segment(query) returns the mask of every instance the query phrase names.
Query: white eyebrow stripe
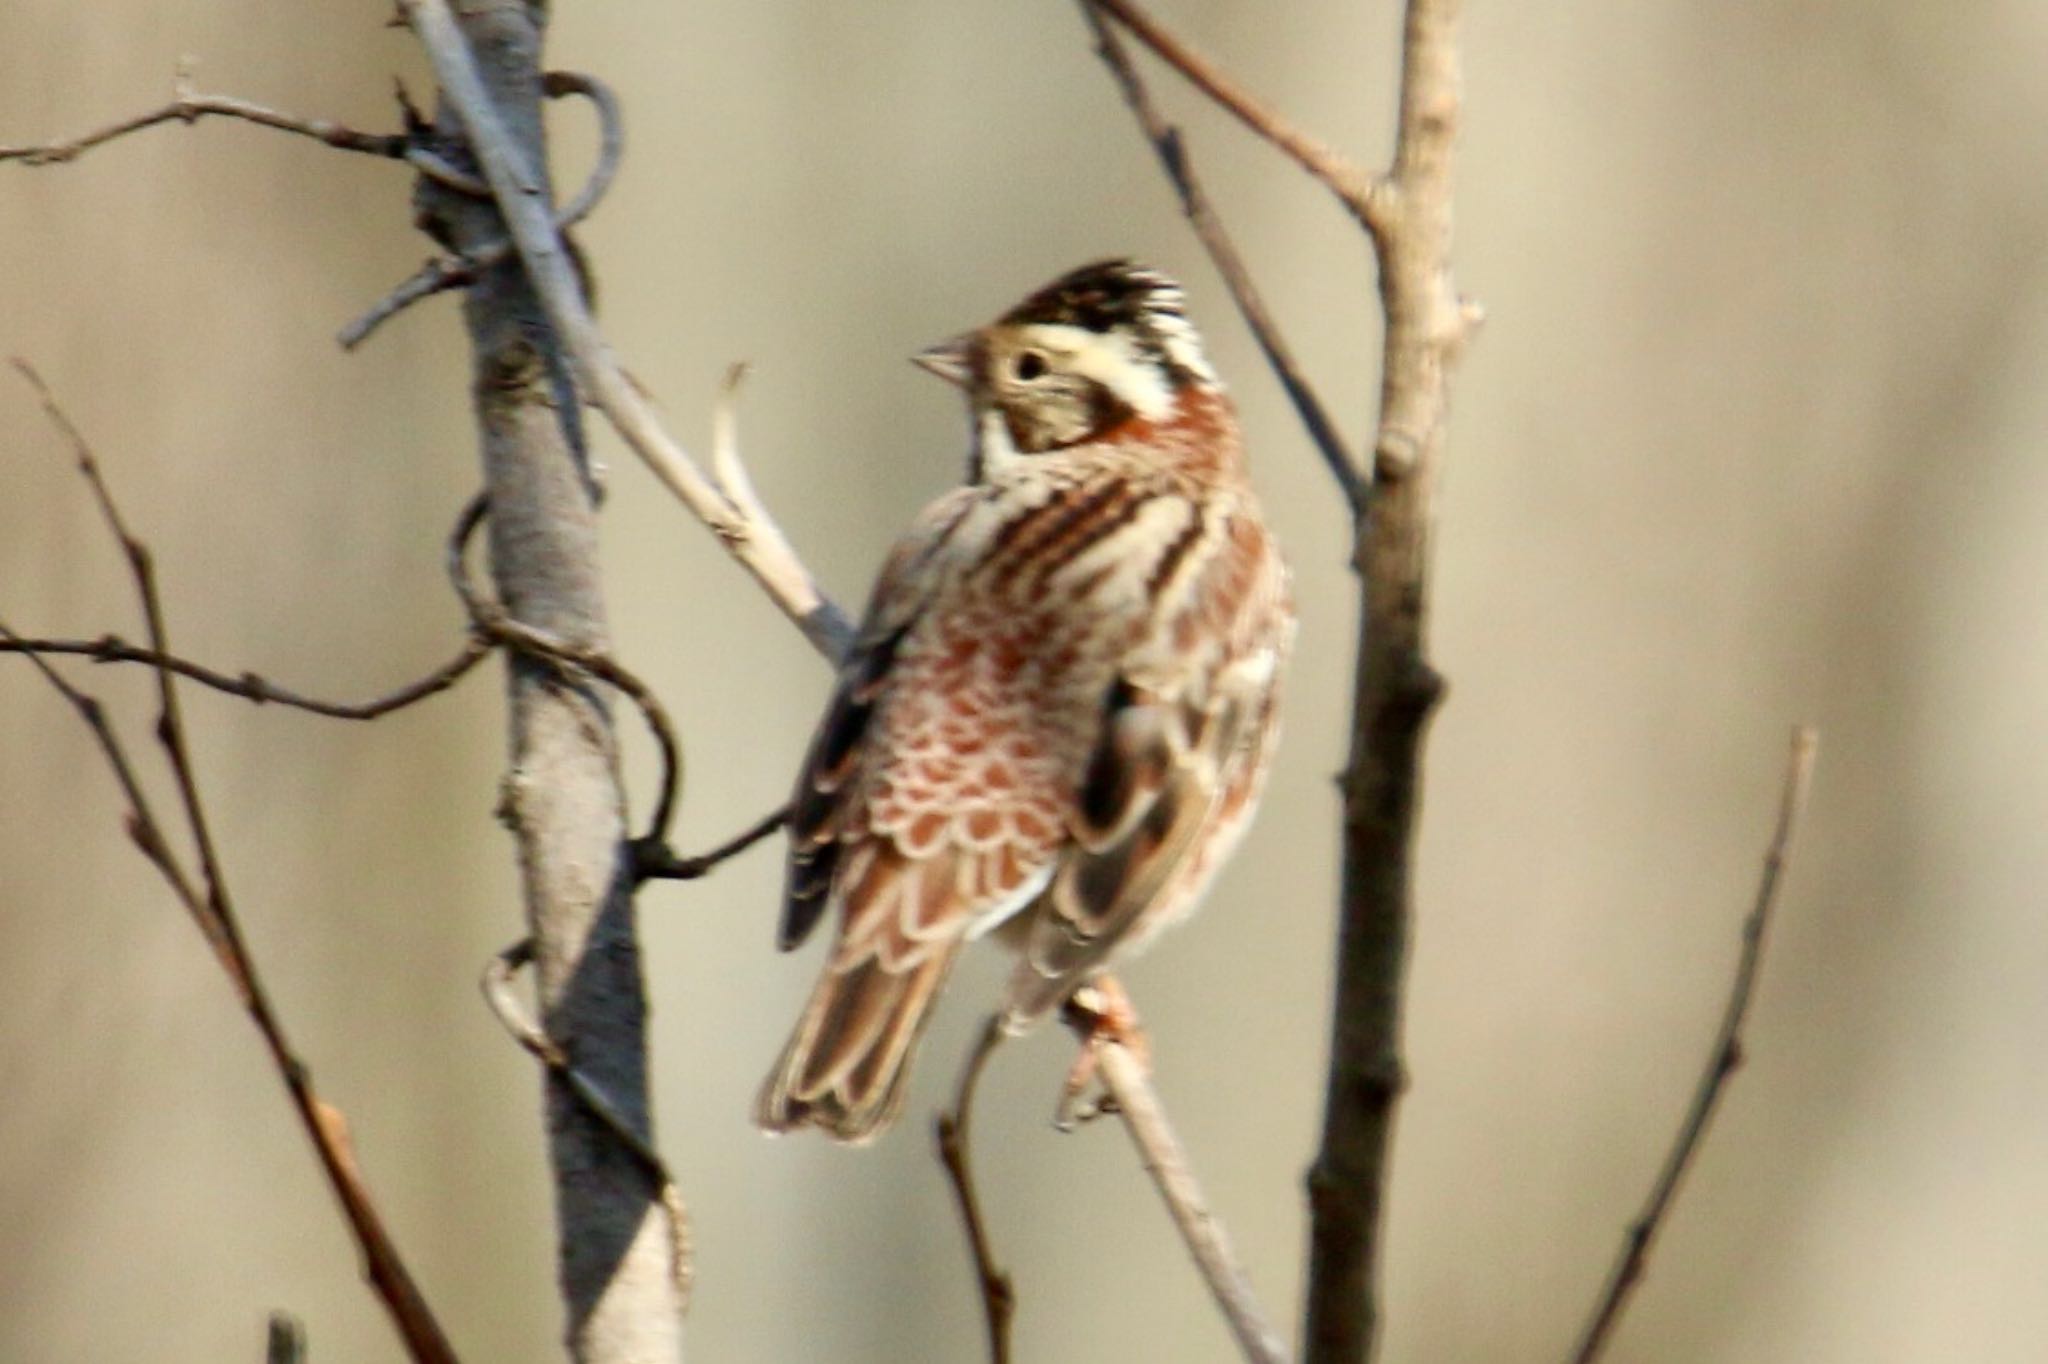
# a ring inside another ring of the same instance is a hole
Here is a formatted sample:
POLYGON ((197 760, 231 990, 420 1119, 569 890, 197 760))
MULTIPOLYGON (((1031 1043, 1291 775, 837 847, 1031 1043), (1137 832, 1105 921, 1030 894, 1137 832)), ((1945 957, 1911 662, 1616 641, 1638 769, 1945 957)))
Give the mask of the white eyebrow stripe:
POLYGON ((1153 310, 1149 316, 1172 363, 1195 374, 1206 382, 1215 383, 1218 377, 1203 354, 1198 334, 1192 324, 1178 311, 1153 310))
POLYGON ((1120 332, 1098 333, 1082 327, 1065 324, 1039 323, 1025 329, 1031 337, 1061 356, 1067 368, 1104 386, 1135 412, 1150 420, 1159 420, 1173 411, 1174 392, 1162 367, 1138 353, 1131 337, 1120 332))

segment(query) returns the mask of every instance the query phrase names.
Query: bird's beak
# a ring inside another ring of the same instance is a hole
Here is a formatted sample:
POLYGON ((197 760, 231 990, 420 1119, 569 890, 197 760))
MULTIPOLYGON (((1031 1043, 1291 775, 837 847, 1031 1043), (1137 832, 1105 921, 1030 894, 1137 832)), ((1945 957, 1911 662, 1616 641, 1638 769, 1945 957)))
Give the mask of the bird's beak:
POLYGON ((911 357, 913 363, 942 379, 963 388, 968 386, 972 372, 971 360, 973 341, 972 335, 962 335, 922 350, 911 357))

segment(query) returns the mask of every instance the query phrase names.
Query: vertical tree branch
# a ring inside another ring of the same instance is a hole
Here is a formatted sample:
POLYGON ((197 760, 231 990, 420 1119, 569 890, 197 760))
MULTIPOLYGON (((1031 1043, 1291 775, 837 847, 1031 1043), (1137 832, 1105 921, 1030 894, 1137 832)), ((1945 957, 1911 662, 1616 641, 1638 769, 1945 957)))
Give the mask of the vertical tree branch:
MULTIPOLYGON (((651 1133, 645 1036, 646 1007, 632 918, 631 877, 612 719, 601 695, 548 660, 514 653, 509 668, 511 766, 502 809, 517 842, 544 1029, 575 1069, 595 1083, 644 1138, 651 1133)), ((480 271, 464 305, 474 358, 474 397, 490 513, 490 556, 499 599, 513 620, 585 650, 603 651, 607 632, 597 553, 595 486, 589 477, 574 379, 563 346, 519 258, 480 271)), ((548 1072, 545 1106, 557 1208, 559 1272, 571 1357, 589 1364, 676 1360, 681 1356, 681 1297, 673 1236, 658 1188, 641 1159, 581 1103, 557 1071, 548 1072)), ((453 93, 448 64, 459 61, 469 102, 483 101, 523 170, 517 191, 553 223, 540 111, 545 4, 530 1, 437 9, 439 45, 430 44, 444 88, 435 131, 451 161, 470 158, 472 122, 453 93)), ((465 256, 508 234, 496 204, 423 177, 416 194, 424 224, 465 256)), ((421 27, 417 5, 405 12, 421 27)))
MULTIPOLYGON (((1404 1082, 1399 1033, 1410 923, 1413 836, 1420 808, 1420 757, 1424 732, 1444 686, 1427 657, 1428 566, 1435 491, 1444 444, 1448 372, 1482 313, 1455 293, 1449 262, 1453 161, 1461 99, 1456 40, 1461 0, 1408 0, 1405 9, 1396 149, 1391 172, 1373 175, 1284 119, 1130 0, 1084 0, 1092 14, 1107 14, 1203 92, 1333 191, 1367 233, 1376 253, 1385 326, 1372 486, 1363 497, 1345 462, 1324 451, 1354 512, 1353 565, 1361 580, 1361 621, 1350 752, 1343 778, 1343 860, 1337 969, 1323 1136, 1308 1178, 1311 1224, 1304 1354, 1309 1364, 1357 1364, 1371 1356, 1379 1323, 1375 1290, 1393 1114, 1404 1082)), ((1175 183, 1200 235, 1249 317, 1257 315, 1239 265, 1187 171, 1184 147, 1156 113, 1107 29, 1097 24, 1103 52, 1175 183)), ((1293 392, 1296 380, 1285 350, 1261 340, 1269 360, 1293 392)))
POLYGON ((1389 1153, 1396 1106, 1405 1081, 1401 1049, 1401 1016, 1410 931, 1414 834, 1421 801, 1420 758, 1426 725, 1444 687, 1427 656, 1428 575, 1434 498, 1444 446, 1448 371, 1476 315, 1453 291, 1449 262, 1453 153, 1459 118, 1460 84, 1455 40, 1460 0, 1409 0, 1405 19, 1398 135, 1392 175, 1379 187, 1370 219, 1386 322, 1373 494, 1356 528, 1354 565, 1363 587, 1351 748, 1343 778, 1343 865, 1335 993, 1322 1139, 1308 1178, 1311 1224, 1304 1354, 1309 1364, 1355 1364, 1372 1356, 1379 1322, 1377 1291, 1389 1153))

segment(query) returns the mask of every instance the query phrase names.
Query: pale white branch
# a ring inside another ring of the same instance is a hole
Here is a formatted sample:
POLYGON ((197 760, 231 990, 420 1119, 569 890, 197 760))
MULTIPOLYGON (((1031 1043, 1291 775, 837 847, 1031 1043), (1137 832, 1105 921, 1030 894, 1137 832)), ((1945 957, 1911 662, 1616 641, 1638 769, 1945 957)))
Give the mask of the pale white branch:
POLYGON ((1224 1315, 1246 1358, 1258 1364, 1287 1364, 1290 1351, 1265 1316, 1222 1225, 1209 1209, 1186 1152, 1170 1123, 1143 1064, 1122 1043, 1102 1043, 1098 1064, 1101 1082, 1118 1109, 1145 1166, 1197 1266, 1224 1315))
POLYGON ((775 522, 745 517, 663 427, 646 400, 624 374, 589 311, 540 180, 502 127, 446 0, 401 0, 401 10, 426 48, 447 99, 461 119, 534 288, 573 363, 587 397, 656 476, 723 544, 821 653, 834 662, 843 655, 854 633, 849 619, 822 591, 775 522))
POLYGON ((712 472, 714 480, 736 516, 744 521, 773 524, 773 520, 758 495, 738 450, 737 437, 737 398, 749 368, 744 361, 729 366, 712 411, 712 472))
POLYGON ((1079 1095, 1074 1086, 1092 1074, 1107 1098, 1095 1112, 1119 1114, 1193 1261, 1215 1299, 1245 1359, 1254 1364, 1288 1364, 1288 1349, 1265 1315, 1221 1223, 1211 1211, 1190 1162, 1152 1082, 1137 1015, 1126 991, 1115 977, 1103 974, 1073 995, 1062 1014, 1085 1048, 1061 1105, 1063 1120, 1079 1095))

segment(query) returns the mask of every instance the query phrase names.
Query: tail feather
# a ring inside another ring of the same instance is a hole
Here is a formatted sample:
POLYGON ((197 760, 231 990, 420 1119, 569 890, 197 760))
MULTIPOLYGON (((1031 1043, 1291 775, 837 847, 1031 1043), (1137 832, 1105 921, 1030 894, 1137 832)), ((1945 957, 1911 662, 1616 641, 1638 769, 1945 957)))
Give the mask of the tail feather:
POLYGON ((878 955, 824 974, 758 1100, 755 1120, 768 1132, 786 1132, 805 1125, 817 1126, 838 1141, 859 1144, 876 1138, 900 1111, 906 1092, 909 1063, 930 1016, 930 1008, 959 951, 959 941, 935 945, 918 961, 889 965, 878 955))

